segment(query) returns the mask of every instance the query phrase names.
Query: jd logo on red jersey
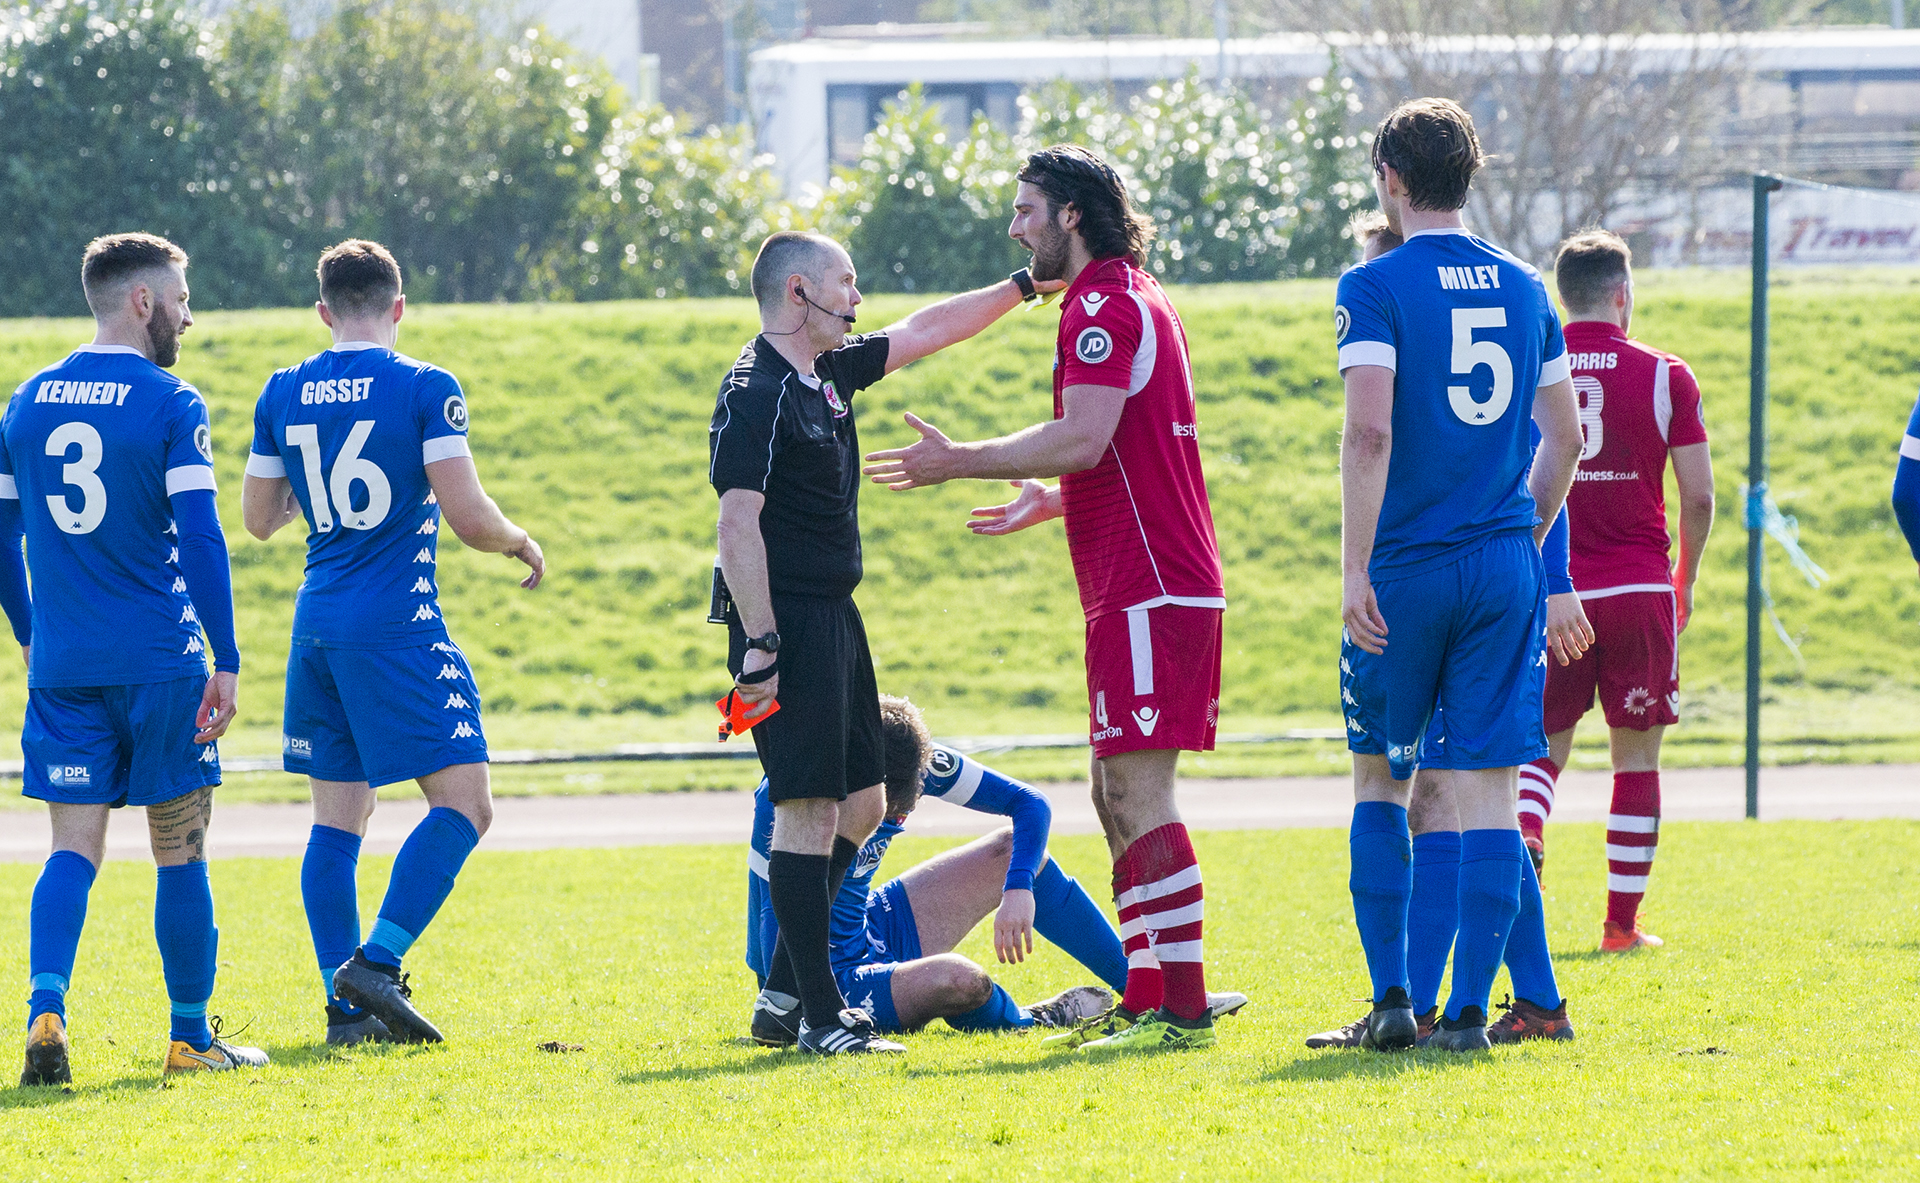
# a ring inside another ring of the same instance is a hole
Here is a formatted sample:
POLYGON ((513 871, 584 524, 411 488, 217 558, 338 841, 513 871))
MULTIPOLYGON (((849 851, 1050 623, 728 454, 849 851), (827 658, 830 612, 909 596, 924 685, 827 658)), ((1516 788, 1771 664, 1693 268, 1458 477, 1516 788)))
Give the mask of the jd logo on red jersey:
POLYGON ((1075 349, 1076 356, 1081 362, 1089 364, 1098 364, 1105 361, 1111 354, 1113 346, 1110 335, 1104 329, 1097 327, 1088 327, 1081 332, 1077 339, 1075 349))

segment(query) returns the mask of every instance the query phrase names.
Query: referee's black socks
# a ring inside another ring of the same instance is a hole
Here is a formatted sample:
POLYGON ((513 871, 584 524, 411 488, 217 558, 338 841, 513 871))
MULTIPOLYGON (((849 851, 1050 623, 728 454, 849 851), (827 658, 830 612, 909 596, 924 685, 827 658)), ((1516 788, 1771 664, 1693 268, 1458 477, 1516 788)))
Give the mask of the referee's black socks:
MULTIPOLYGON (((807 1025, 816 1028, 834 1024, 844 1002, 832 973, 829 950, 829 924, 831 905, 828 878, 834 858, 776 850, 770 855, 768 878, 770 899, 781 934, 779 943, 785 948, 794 976, 794 993, 801 999, 802 1015, 807 1025)), ((770 974, 769 988, 780 989, 770 974)))

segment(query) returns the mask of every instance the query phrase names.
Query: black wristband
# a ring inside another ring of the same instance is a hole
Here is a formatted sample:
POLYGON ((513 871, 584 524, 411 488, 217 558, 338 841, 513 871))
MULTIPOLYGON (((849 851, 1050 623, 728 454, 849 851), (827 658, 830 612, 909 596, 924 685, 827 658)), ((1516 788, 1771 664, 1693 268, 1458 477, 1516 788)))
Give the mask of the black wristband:
POLYGON ((741 685, 756 685, 767 681, 778 674, 777 662, 757 671, 751 672, 744 672, 736 677, 736 682, 741 685))
POLYGON ((1022 268, 1011 273, 1009 279, 1015 284, 1021 293, 1023 301, 1031 301, 1037 298, 1037 293, 1029 269, 1022 268))

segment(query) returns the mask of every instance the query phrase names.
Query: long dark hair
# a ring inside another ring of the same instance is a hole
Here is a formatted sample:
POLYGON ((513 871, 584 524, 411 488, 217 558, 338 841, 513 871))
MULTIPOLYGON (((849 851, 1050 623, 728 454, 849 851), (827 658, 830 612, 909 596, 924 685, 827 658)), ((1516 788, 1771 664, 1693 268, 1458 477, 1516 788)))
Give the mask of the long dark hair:
POLYGON ((1030 155, 1017 179, 1034 185, 1048 200, 1051 214, 1070 204, 1080 211, 1079 232, 1093 258, 1127 257, 1136 265, 1144 265, 1146 248, 1156 233, 1150 220, 1133 207, 1121 178, 1103 159, 1086 149, 1071 145, 1054 145, 1030 155))

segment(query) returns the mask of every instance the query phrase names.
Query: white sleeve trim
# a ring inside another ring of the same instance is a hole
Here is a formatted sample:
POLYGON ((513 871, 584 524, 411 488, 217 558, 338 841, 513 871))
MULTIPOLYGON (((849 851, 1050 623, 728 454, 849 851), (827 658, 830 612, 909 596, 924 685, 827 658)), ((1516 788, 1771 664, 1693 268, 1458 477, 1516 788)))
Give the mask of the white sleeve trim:
POLYGON ((982 782, 984 769, 976 761, 965 760, 956 781, 945 793, 940 795, 942 799, 951 804, 966 807, 982 782))
POLYGON ((467 438, 461 434, 434 438, 424 441, 422 450, 423 464, 429 464, 450 458, 471 456, 467 438))
POLYGON ((1570 356, 1564 351, 1562 354, 1543 363, 1537 385, 1543 387, 1571 379, 1570 356))
MULTIPOLYGON (((1920 439, 1912 435, 1904 435, 1900 447, 1900 454, 1902 458, 1920 460, 1920 439)), ((10 488, 12 484, 12 478, 8 477, 6 485, 10 488)), ((10 493, 6 495, 15 495, 10 493)))
MULTIPOLYGON (((10 499, 19 500, 16 478, 10 474, 0 474, 0 499, 10 499)), ((1908 437, 1908 442, 1913 442, 1912 437, 1908 437)))
POLYGON ((1339 347, 1338 366, 1342 372, 1351 367, 1363 365, 1379 366, 1397 372, 1397 353, 1394 346, 1386 342, 1370 341, 1358 341, 1339 347))
POLYGON ((214 470, 210 465, 195 464, 170 468, 165 472, 166 490, 168 497, 186 491, 200 490, 217 491, 214 470))
POLYGON ((245 470, 245 475, 263 478, 285 478, 287 474, 284 460, 277 455, 265 455, 250 452, 245 470))

